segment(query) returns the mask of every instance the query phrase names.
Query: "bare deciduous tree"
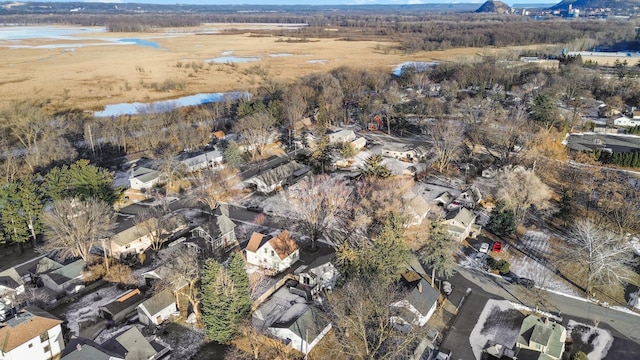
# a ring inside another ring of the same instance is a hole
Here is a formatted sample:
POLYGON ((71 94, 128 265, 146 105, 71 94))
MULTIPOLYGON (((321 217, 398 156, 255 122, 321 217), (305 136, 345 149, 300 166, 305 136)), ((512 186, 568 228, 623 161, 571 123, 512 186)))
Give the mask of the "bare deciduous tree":
MULTIPOLYGON (((61 257, 81 257, 84 261, 89 262, 91 248, 112 235, 113 228, 115 223, 115 216, 112 208, 107 204, 98 200, 84 201, 75 198, 58 200, 54 202, 51 211, 43 213, 42 220, 46 228, 45 242, 41 249, 43 251, 58 251, 61 257)), ((107 252, 105 249, 105 257, 107 252)))
POLYGON ((340 228, 344 223, 350 207, 350 201, 351 189, 343 178, 336 176, 321 175, 314 177, 305 179, 294 188, 290 188, 283 194, 291 206, 291 211, 298 216, 300 221, 298 226, 300 230, 310 236, 312 249, 316 247, 316 241, 329 227, 340 228))
POLYGON ((589 219, 577 220, 567 240, 571 246, 566 248, 565 255, 567 260, 579 265, 580 274, 586 279, 586 292, 591 294, 593 287, 601 285, 605 286, 627 281, 633 273, 632 267, 639 263, 635 257, 631 245, 621 237, 609 231, 598 226, 589 219))
POLYGON ((211 210, 215 209, 220 203, 226 201, 235 194, 234 188, 240 181, 238 175, 239 171, 235 168, 227 167, 222 169, 213 169, 197 174, 193 180, 193 190, 191 194, 191 202, 198 203, 206 206, 211 210))
POLYGON ((201 273, 201 268, 199 262, 199 253, 193 248, 189 248, 183 251, 169 253, 167 257, 162 259, 169 271, 167 271, 168 276, 164 280, 171 284, 172 291, 176 297, 178 307, 180 308, 180 296, 186 297, 191 305, 192 310, 198 319, 200 318, 200 307, 201 299, 199 285, 201 273))
POLYGON ((445 171, 451 163, 458 160, 462 152, 463 130, 462 125, 457 122, 449 120, 437 120, 432 122, 427 126, 432 136, 432 150, 434 151, 435 155, 434 165, 440 173, 445 171))
POLYGON ((549 187, 540 180, 533 170, 519 169, 508 169, 498 178, 499 189, 497 192, 497 198, 503 202, 506 208, 511 209, 514 213, 516 222, 521 222, 532 205, 539 209, 544 208, 548 206, 547 202, 550 198, 552 193, 549 187))
POLYGON ((352 359, 393 359, 408 358, 420 334, 420 328, 413 326, 406 332, 400 332, 390 319, 395 315, 394 310, 390 305, 394 300, 400 300, 401 294, 395 287, 377 283, 375 279, 371 281, 363 281, 366 279, 354 279, 329 297, 332 312, 331 317, 335 334, 334 343, 329 346, 330 351, 335 351, 335 355, 352 359))
POLYGON ((234 130, 241 135, 244 143, 248 146, 253 159, 255 159, 255 155, 264 153, 264 148, 268 141, 274 129, 275 123, 274 119, 266 112, 261 112, 240 118, 234 126, 234 130))

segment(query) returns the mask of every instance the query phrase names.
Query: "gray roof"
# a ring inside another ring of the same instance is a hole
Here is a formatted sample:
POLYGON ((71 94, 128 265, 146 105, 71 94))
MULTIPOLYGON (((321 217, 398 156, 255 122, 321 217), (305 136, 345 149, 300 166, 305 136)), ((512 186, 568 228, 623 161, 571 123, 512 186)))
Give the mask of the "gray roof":
POLYGON ((264 186, 265 190, 282 182, 292 176, 295 171, 304 167, 300 164, 294 161, 286 163, 272 169, 266 171, 259 175, 246 180, 247 183, 255 184, 260 191, 261 186, 264 186))
POLYGON ((23 263, 14 267, 19 275, 22 277, 23 276, 31 274, 38 274, 45 273, 49 271, 57 269, 63 266, 63 265, 43 255, 23 263))
POLYGON ((139 167, 135 169, 134 169, 131 175, 132 178, 136 178, 140 181, 144 183, 151 181, 159 177, 160 176, 160 172, 156 170, 151 169, 144 167, 139 167))
POLYGON ((107 304, 99 307, 104 311, 108 312, 110 314, 115 317, 117 314, 129 312, 140 304, 145 300, 144 294, 138 289, 134 289, 125 293, 119 297, 115 300, 107 304))
POLYGON ((567 147, 573 150, 582 151, 593 151, 599 149, 608 149, 615 153, 626 153, 640 150, 640 136, 596 133, 585 133, 583 134, 572 134, 567 137, 566 140, 567 147))
POLYGON ((110 351, 112 351, 129 360, 147 360, 158 353, 144 337, 136 327, 131 327, 130 329, 110 339, 103 344, 104 348, 110 351))
POLYGON ((124 359, 124 356, 120 357, 121 356, 102 347, 102 346, 88 339, 80 338, 72 338, 63 351, 61 360, 101 360, 120 359, 124 359))
POLYGON ((142 303, 138 306, 143 308, 152 316, 158 313, 172 304, 176 302, 176 300, 170 289, 166 289, 161 292, 153 296, 142 303))
POLYGON ((290 322, 279 324, 274 324, 270 327, 277 328, 287 328, 301 338, 304 339, 308 338, 310 342, 318 336, 329 323, 329 321, 325 315, 324 317, 320 310, 314 306, 308 306, 307 310, 300 316, 290 322))
POLYGON ((59 268, 49 273, 45 274, 47 276, 57 284, 60 285, 70 280, 80 277, 84 268, 86 265, 85 260, 79 259, 65 266, 59 268))
POLYGON ((447 213, 445 220, 454 220, 461 223, 466 227, 473 223, 476 217, 473 212, 466 208, 462 207, 447 213))
POLYGON ((438 291, 433 288, 426 280, 422 279, 421 280, 412 284, 411 289, 407 296, 406 300, 415 308, 419 311, 421 315, 425 316, 436 302, 439 296, 438 291))
POLYGON ((1 272, 0 273, 0 286, 4 286, 13 289, 25 284, 24 283, 21 277, 15 269, 12 267, 1 272))
MULTIPOLYGON (((111 239, 111 241, 121 246, 124 246, 148 234, 150 232, 145 227, 153 221, 158 221, 157 219, 152 218, 142 223, 134 225, 114 235, 111 239)), ((150 225, 150 227, 154 227, 150 225)))
POLYGON ((222 153, 216 150, 206 152, 183 159, 182 163, 189 167, 197 166, 202 164, 206 164, 210 161, 218 161, 222 159, 222 153))

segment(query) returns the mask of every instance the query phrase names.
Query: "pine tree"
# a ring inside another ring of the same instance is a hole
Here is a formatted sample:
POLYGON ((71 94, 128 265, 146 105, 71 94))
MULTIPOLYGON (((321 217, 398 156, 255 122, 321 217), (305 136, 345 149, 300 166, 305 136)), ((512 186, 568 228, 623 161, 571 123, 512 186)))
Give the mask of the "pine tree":
POLYGON ((210 258, 205 264, 202 280, 202 311, 206 337, 210 340, 223 344, 232 339, 235 333, 235 328, 233 325, 231 315, 232 308, 229 300, 234 290, 233 282, 223 267, 210 258))
POLYGON ((444 223, 440 221, 436 221, 431 224, 429 239, 423 247, 419 251, 420 259, 432 267, 432 278, 434 278, 436 272, 447 277, 451 276, 456 263, 453 252, 454 246, 454 241, 448 232, 444 223))
POLYGON ((242 151, 238 144, 234 141, 230 141, 227 145, 223 155, 226 162, 229 166, 236 168, 244 163, 244 156, 242 151))
POLYGON ((494 208, 491 213, 491 219, 487 225, 487 229, 496 235, 501 236, 509 236, 516 232, 515 231, 517 226, 515 220, 514 212, 510 209, 506 209, 504 203, 499 201, 494 208))
POLYGON ((246 263, 241 252, 237 251, 232 254, 228 269, 229 275, 234 283, 236 291, 236 298, 234 302, 234 306, 235 310, 240 316, 244 316, 250 312, 252 303, 249 280, 246 270, 246 263))
POLYGON ((19 243, 22 250, 22 244, 30 239, 35 243, 37 234, 42 233, 42 225, 39 218, 44 206, 44 200, 39 186, 35 181, 34 177, 30 176, 16 180, 10 183, 5 184, 0 190, 1 222, 4 228, 5 236, 15 243, 19 243))
POLYGON ((44 187, 48 196, 55 200, 66 198, 75 197, 79 198, 84 201, 95 200, 99 200, 112 205, 117 201, 122 194, 122 189, 113 189, 113 173, 105 169, 89 164, 89 160, 83 159, 68 166, 64 166, 53 168, 45 177, 44 187))
POLYGON ((409 249, 404 238, 404 228, 402 220, 398 214, 390 213, 385 221, 385 225, 381 233, 374 241, 372 246, 365 248, 365 256, 362 257, 361 274, 371 274, 375 275, 382 281, 389 284, 397 280, 404 270, 410 254, 409 249))
POLYGON ((382 165, 383 158, 382 155, 376 154, 368 157, 365 161, 363 167, 359 169, 359 177, 374 177, 384 179, 389 177, 393 175, 390 169, 384 165, 382 165))

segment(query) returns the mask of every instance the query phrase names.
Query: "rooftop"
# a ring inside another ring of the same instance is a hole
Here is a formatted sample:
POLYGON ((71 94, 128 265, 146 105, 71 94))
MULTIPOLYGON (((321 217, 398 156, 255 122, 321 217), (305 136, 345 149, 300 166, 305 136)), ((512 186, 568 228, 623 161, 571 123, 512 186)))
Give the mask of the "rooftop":
POLYGON ((28 307, 9 320, 0 325, 0 350, 3 352, 9 352, 28 341, 53 328, 61 324, 62 321, 41 309, 34 307, 28 307))

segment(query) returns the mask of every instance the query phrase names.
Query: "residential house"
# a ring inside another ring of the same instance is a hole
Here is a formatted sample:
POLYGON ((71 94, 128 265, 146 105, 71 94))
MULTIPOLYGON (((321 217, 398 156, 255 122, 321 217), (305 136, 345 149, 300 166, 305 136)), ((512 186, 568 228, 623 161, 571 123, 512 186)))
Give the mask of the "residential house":
POLYGON ((353 130, 343 129, 337 129, 337 130, 330 132, 327 133, 329 140, 330 143, 333 144, 339 143, 350 142, 349 143, 355 140, 356 140, 356 135, 354 131, 353 130))
POLYGON ((147 190, 152 188, 160 182, 160 172, 156 170, 143 167, 137 167, 131 171, 129 178, 130 189, 141 190, 147 190))
POLYGON ((64 342, 61 325, 62 321, 50 314, 36 307, 28 307, 20 312, 10 319, 0 324, 0 360, 46 360, 51 359, 59 355, 64 347, 64 342))
POLYGON ((449 209, 457 207, 465 207, 473 209, 479 204, 482 199, 481 193, 477 187, 471 186, 466 190, 460 193, 451 203, 447 208, 449 209))
POLYGON ((25 284, 22 278, 18 273, 15 268, 12 267, 1 272, 0 273, 0 302, 10 307, 14 304, 17 296, 22 294, 25 290, 25 284))
POLYGON ((63 267, 63 265, 56 261, 44 255, 21 264, 14 267, 17 272, 21 277, 24 283, 38 284, 40 279, 40 275, 63 267))
POLYGON ((69 342, 62 353, 62 357, 61 360, 89 360, 87 359, 96 360, 125 360, 124 356, 122 356, 114 352, 107 350, 100 345, 88 339, 73 337, 69 342))
POLYGON ((551 321, 547 318, 541 318, 533 314, 526 317, 522 323, 516 345, 518 358, 524 358, 526 354, 532 355, 525 358, 534 358, 548 360, 556 360, 561 359, 564 352, 564 346, 567 335, 566 329, 561 325, 551 321))
POLYGON ((467 208, 462 207, 448 212, 443 222, 447 225, 447 229, 452 238, 461 242, 470 236, 475 237, 480 231, 477 226, 474 226, 476 215, 467 208))
POLYGON ((100 316, 106 320, 112 321, 116 324, 120 323, 130 317, 133 317, 137 312, 136 308, 145 301, 145 296, 138 288, 131 290, 124 293, 112 302, 99 307, 100 316))
POLYGON ((202 170, 208 168, 212 168, 222 164, 223 160, 223 154, 216 150, 211 150, 195 155, 191 155, 183 159, 180 163, 186 171, 191 172, 202 170))
POLYGON ((614 119, 614 126, 632 127, 639 126, 640 126, 640 118, 629 118, 625 116, 623 116, 618 118, 614 119))
POLYGON ((351 145, 355 151, 359 151, 365 148, 365 147, 367 143, 366 138, 362 137, 359 137, 354 140, 350 142, 351 145))
POLYGON ((178 311, 175 297, 169 288, 162 291, 141 303, 137 308, 138 318, 141 323, 147 325, 159 325, 166 320, 173 314, 178 311))
POLYGON ((454 197, 449 191, 446 191, 440 195, 436 198, 434 200, 435 203, 442 206, 444 208, 445 208, 453 201, 454 197))
POLYGON ((315 258, 312 262, 307 265, 300 266, 294 273, 297 275, 300 283, 312 289, 312 293, 324 290, 331 292, 335 287, 337 280, 339 277, 339 273, 335 266, 331 263, 336 258, 335 252, 315 258))
POLYGON ((160 359, 172 350, 165 344, 156 339, 149 341, 144 337, 137 327, 134 326, 121 333, 116 335, 102 344, 102 347, 108 351, 116 354, 120 357, 126 360, 151 360, 160 359))
POLYGON ((284 230, 275 235, 267 235, 255 232, 252 235, 246 248, 246 258, 248 263, 268 269, 276 273, 282 272, 288 268, 299 259, 299 250, 296 242, 291 236, 288 230, 284 230))
POLYGON ((156 234, 152 229, 156 227, 153 222, 158 221, 156 218, 151 218, 139 224, 135 224, 132 222, 127 223, 130 225, 111 237, 110 244, 110 248, 111 256, 116 257, 131 254, 142 253, 152 245, 153 238, 156 234))
POLYGON ((58 295, 76 293, 85 286, 82 283, 82 273, 86 265, 85 260, 80 259, 61 267, 48 273, 42 274, 41 278, 45 287, 58 295))
POLYGON ((306 355, 317 345, 332 328, 331 324, 318 308, 309 303, 308 297, 303 295, 297 288, 292 289, 283 285, 278 289, 252 313, 252 325, 256 328, 280 339, 290 347, 306 355))
POLYGON ((213 220, 208 221, 192 230, 191 231, 192 235, 204 239, 208 247, 208 250, 227 249, 238 244, 235 232, 236 224, 226 215, 223 213, 216 216, 213 220))
POLYGON ((425 146, 421 145, 417 146, 396 144, 385 144, 382 149, 382 156, 396 159, 407 162, 418 162, 427 159, 428 155, 428 150, 425 146))
POLYGON ((246 180, 245 183, 255 187, 256 191, 267 194, 272 193, 291 183, 295 172, 305 167, 304 166, 294 161, 292 161, 268 170, 246 180))
POLYGON ((417 188, 413 188, 404 195, 402 199, 404 204, 405 212, 408 217, 407 226, 415 225, 419 225, 424 219, 432 210, 432 205, 427 202, 417 188))
POLYGON ((409 324, 421 327, 425 325, 435 311, 437 306, 437 301, 441 294, 435 289, 419 273, 412 271, 408 271, 402 275, 401 284, 406 294, 405 298, 397 302, 391 304, 391 306, 398 311, 398 316, 392 318, 392 321, 397 324, 409 324))

